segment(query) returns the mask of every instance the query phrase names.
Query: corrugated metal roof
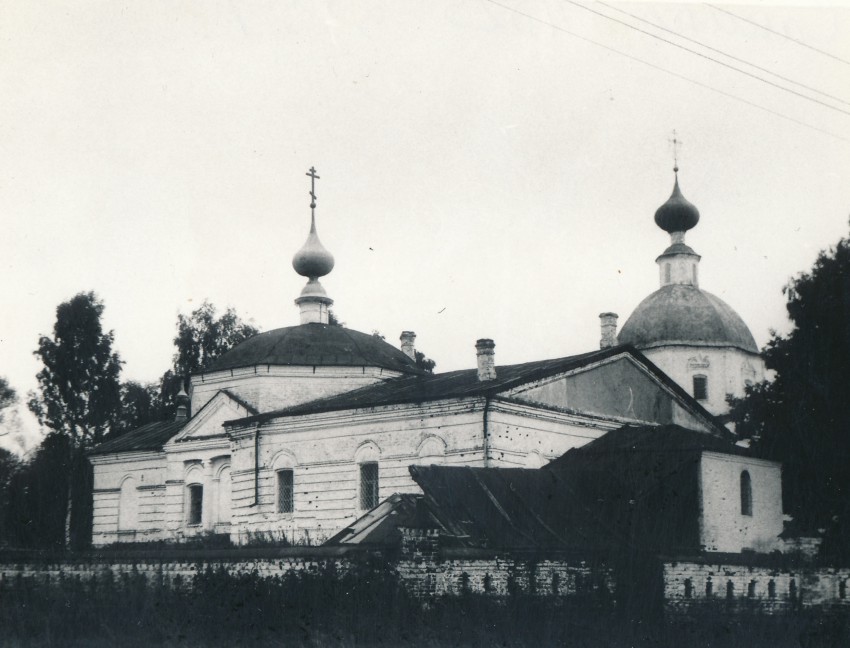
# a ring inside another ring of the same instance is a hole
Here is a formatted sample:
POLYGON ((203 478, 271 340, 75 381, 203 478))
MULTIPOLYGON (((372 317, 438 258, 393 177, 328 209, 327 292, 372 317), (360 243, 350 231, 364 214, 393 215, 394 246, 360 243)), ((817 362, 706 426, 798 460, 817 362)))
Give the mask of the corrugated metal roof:
POLYGON ((620 346, 567 357, 496 367, 496 378, 488 381, 479 381, 477 369, 461 370, 450 372, 399 377, 338 395, 320 399, 287 408, 232 421, 226 421, 225 425, 261 422, 280 417, 406 403, 417 403, 443 399, 494 395, 519 385, 583 367, 620 354, 629 353, 708 421, 713 422, 715 418, 680 387, 641 354, 630 346, 620 346))
POLYGON ((106 440, 91 450, 88 454, 95 455, 139 451, 146 451, 161 450, 167 441, 177 434, 186 424, 188 420, 171 420, 151 423, 132 430, 114 438, 106 440))

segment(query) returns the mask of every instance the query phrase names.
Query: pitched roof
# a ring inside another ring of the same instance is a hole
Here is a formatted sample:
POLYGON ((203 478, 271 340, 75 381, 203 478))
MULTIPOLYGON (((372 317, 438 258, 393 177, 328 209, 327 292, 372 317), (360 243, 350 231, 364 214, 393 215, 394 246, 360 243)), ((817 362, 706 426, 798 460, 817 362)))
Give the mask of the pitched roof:
POLYGON ((554 469, 565 468, 579 462, 586 463, 587 459, 594 456, 619 454, 634 457, 643 454, 699 453, 705 451, 711 451, 744 456, 754 456, 752 451, 735 444, 734 435, 723 428, 726 433, 723 437, 710 435, 673 424, 659 426, 646 425, 642 426, 628 425, 609 432, 585 445, 570 450, 560 457, 547 464, 544 469, 554 469))
POLYGON ((714 417, 678 385, 636 350, 628 346, 620 346, 572 356, 496 367, 496 379, 480 382, 476 368, 435 374, 403 376, 341 394, 312 401, 286 408, 228 422, 224 424, 263 422, 280 417, 407 403, 418 403, 444 399, 494 395, 519 385, 549 377, 567 371, 577 369, 625 353, 629 354, 636 358, 662 382, 690 404, 692 408, 708 420, 713 421, 714 417))
POLYGON ((416 373, 420 372, 413 361, 400 350, 378 337, 342 327, 316 323, 308 323, 303 325, 281 328, 258 334, 241 343, 217 359, 204 373, 260 365, 343 366, 373 366, 406 373, 416 373))
POLYGON ((106 440, 89 451, 89 455, 96 455, 140 451, 152 451, 161 450, 167 441, 180 431, 188 421, 184 419, 178 421, 172 420, 150 423, 115 437, 106 440))

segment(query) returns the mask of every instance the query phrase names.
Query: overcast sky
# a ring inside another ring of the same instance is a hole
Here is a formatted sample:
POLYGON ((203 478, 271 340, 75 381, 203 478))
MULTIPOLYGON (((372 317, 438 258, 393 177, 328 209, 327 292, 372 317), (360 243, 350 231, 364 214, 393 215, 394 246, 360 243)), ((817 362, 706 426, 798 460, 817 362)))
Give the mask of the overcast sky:
POLYGON ((681 189, 703 216, 686 241, 701 255, 701 287, 725 299, 747 322, 761 347, 772 329, 787 330, 782 286, 849 231, 850 191, 850 10, 766 6, 702 5, 572 3, 566 0, 463 0, 324 2, 23 2, 0 0, 0 263, 0 371, 22 395, 35 386, 37 336, 52 332, 56 306, 81 291, 95 291, 105 303, 105 326, 114 330, 125 379, 153 381, 170 365, 176 317, 208 299, 267 330, 299 323, 294 301, 304 282, 290 266, 309 229, 308 167, 316 166, 320 239, 336 258, 336 270, 323 280, 339 317, 354 330, 382 332, 393 345, 404 328, 416 331, 418 348, 437 361, 437 371, 474 366, 474 340, 493 337, 499 364, 562 356, 598 348, 600 311, 616 311, 623 322, 640 301, 659 286, 655 258, 669 243, 652 216, 673 188, 671 131, 683 141, 679 156, 681 189))

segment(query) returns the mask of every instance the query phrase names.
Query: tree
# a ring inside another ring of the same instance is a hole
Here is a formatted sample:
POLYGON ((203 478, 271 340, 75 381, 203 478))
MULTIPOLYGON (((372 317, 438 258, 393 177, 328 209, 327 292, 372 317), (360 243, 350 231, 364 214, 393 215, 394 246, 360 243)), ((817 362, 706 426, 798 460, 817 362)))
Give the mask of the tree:
POLYGON ((135 381, 128 381, 121 384, 121 395, 122 409, 116 432, 118 434, 135 429, 143 425, 160 420, 164 417, 164 406, 160 396, 161 386, 156 383, 143 384, 135 381))
POLYGON ((783 336, 774 332, 763 353, 767 367, 775 371, 775 379, 749 388, 745 398, 731 401, 731 414, 740 435, 752 438, 754 445, 767 456, 783 463, 783 488, 786 509, 804 530, 811 531, 825 527, 850 531, 850 470, 847 463, 850 456, 850 306, 850 239, 844 238, 831 250, 821 252, 811 271, 798 275, 783 289, 788 314, 794 326, 790 333, 783 336))
POLYGON ((4 421, 5 410, 9 407, 17 403, 17 395, 15 390, 8 383, 7 379, 0 377, 0 423, 1 425, 4 421))
POLYGON ((425 354, 419 351, 415 351, 415 363, 417 367, 429 373, 433 373, 433 371, 436 365, 436 361, 426 357, 425 354))
POLYGON ((93 292, 79 294, 70 300, 59 305, 53 337, 41 336, 35 354, 45 366, 37 375, 40 394, 30 393, 29 407, 42 425, 67 437, 74 449, 85 449, 99 442, 117 420, 121 406, 119 374, 121 369, 120 357, 111 350, 115 334, 104 332, 100 321, 104 307, 93 292))
POLYGON ((63 447, 58 441, 52 445, 56 455, 51 461, 62 463, 58 456, 64 447, 67 455, 64 462, 68 469, 64 478, 60 472, 54 473, 48 481, 49 486, 64 494, 68 504, 65 525, 65 542, 76 547, 84 546, 90 530, 91 488, 91 470, 85 455, 86 450, 97 443, 116 426, 121 409, 120 377, 121 363, 119 356, 111 350, 115 334, 103 331, 101 322, 104 306, 93 292, 79 294, 58 306, 52 338, 42 335, 35 353, 45 366, 37 375, 40 393, 31 392, 28 406, 42 424, 67 442, 63 447))

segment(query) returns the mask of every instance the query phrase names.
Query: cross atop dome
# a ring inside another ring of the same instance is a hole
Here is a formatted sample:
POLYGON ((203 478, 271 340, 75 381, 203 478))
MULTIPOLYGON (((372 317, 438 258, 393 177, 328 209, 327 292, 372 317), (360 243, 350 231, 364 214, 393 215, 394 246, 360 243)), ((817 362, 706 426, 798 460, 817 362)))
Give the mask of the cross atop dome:
POLYGON ((306 175, 311 178, 310 202, 311 214, 311 227, 306 241, 299 251, 293 257, 292 264, 295 271, 300 275, 308 278, 308 282, 295 302, 299 306, 301 315, 301 324, 316 323, 328 324, 328 309, 334 302, 328 297, 318 278, 330 273, 335 265, 334 257, 322 244, 317 235, 315 213, 316 204, 315 181, 320 178, 317 174, 315 168, 311 167, 306 175))

